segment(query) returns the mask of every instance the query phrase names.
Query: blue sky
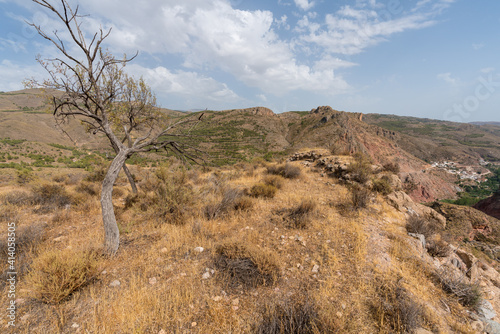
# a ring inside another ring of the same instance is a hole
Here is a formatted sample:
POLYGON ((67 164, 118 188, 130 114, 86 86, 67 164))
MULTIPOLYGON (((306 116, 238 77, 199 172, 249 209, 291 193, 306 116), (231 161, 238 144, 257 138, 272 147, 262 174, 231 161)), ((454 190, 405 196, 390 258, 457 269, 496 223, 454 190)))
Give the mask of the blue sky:
MULTIPOLYGON (((84 19, 84 29, 89 35, 101 27, 114 28, 105 46, 117 56, 139 52, 139 56, 126 69, 135 76, 143 76, 155 92, 162 107, 175 109, 229 109, 264 105, 277 113, 292 110, 309 110, 320 105, 330 105, 335 109, 353 112, 394 114, 463 122, 500 120, 500 2, 491 0, 476 2, 468 0, 336 0, 163 0, 88 0, 80 3, 80 12, 90 15, 84 19)), ((64 29, 52 15, 30 1, 0 0, 0 92, 22 89, 22 81, 29 77, 43 78, 47 76, 35 59, 37 53, 48 58, 57 54, 56 50, 33 31, 23 20, 34 21, 48 31, 64 29)))

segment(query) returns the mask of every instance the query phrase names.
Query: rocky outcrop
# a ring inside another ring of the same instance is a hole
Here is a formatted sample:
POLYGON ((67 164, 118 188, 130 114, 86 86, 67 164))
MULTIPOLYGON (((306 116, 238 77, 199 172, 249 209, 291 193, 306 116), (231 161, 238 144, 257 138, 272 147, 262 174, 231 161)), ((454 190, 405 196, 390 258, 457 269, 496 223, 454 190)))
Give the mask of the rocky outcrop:
POLYGON ((334 109, 329 106, 320 106, 316 108, 311 110, 310 113, 313 114, 330 114, 336 112, 334 109))
POLYGON ((253 107, 251 108, 241 109, 237 111, 246 112, 248 112, 252 114, 252 115, 269 116, 275 116, 274 112, 270 109, 265 107, 253 107))
POLYGON ((421 204, 414 202, 405 192, 401 191, 397 191, 393 193, 387 195, 388 203, 398 210, 404 213, 413 214, 423 217, 427 219, 432 220, 444 229, 446 226, 446 218, 431 208, 421 204))

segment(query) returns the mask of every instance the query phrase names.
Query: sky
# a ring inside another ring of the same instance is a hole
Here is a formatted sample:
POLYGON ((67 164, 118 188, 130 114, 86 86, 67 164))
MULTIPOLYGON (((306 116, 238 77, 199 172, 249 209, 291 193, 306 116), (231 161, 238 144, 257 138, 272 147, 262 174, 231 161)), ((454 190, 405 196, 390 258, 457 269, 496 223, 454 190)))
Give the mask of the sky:
MULTIPOLYGON (((462 122, 485 121, 500 121, 500 1, 440 0, 142 0, 68 0, 71 6, 79 5, 80 14, 89 14, 82 18, 82 28, 89 37, 101 28, 112 29, 103 46, 119 58, 138 52, 138 56, 126 68, 128 73, 138 78, 142 76, 154 91, 161 107, 179 110, 209 109, 216 110, 264 106, 278 113, 289 111, 305 111, 324 105, 350 112, 393 114, 462 122)), ((35 22, 48 32, 58 31, 64 42, 68 39, 63 27, 53 14, 31 1, 0 0, 0 91, 23 90, 23 80, 33 77, 41 79, 48 77, 35 58, 38 53, 45 59, 58 56, 57 50, 41 37, 26 22, 35 22)))

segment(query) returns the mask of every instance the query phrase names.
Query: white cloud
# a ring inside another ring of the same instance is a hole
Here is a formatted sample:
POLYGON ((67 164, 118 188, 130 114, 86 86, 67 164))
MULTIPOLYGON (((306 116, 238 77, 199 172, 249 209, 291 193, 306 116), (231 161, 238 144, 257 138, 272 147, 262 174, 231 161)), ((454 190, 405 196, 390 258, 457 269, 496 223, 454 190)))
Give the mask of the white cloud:
POLYGON ((442 80, 448 83, 453 86, 457 86, 459 84, 460 80, 458 78, 454 78, 450 75, 452 74, 448 72, 446 73, 442 73, 437 75, 437 78, 442 80))
POLYGON ((260 100, 264 102, 267 102, 268 100, 266 96, 267 95, 262 94, 258 94, 256 97, 260 100))
POLYGON ((0 91, 11 91, 24 89, 22 81, 25 79, 35 78, 39 80, 43 78, 45 73, 43 69, 38 64, 29 66, 30 65, 20 64, 14 63, 8 60, 2 60, 0 63, 0 73, 2 73, 2 77, 0 81, 0 91))
POLYGON ((195 72, 179 71, 173 71, 161 66, 154 68, 148 68, 137 65, 128 65, 127 71, 136 76, 142 76, 147 83, 159 94, 171 94, 185 96, 193 98, 198 97, 202 97, 209 100, 217 102, 234 102, 240 100, 237 94, 227 87, 227 85, 219 82, 212 78, 203 76, 195 72))
POLYGON ((295 3, 297 7, 301 8, 302 10, 307 11, 312 8, 315 4, 314 1, 304 0, 294 0, 295 3))
POLYGON ((482 73, 487 74, 491 73, 495 71, 495 68, 491 67, 487 67, 489 68, 484 68, 479 71, 482 73))
POLYGON ((346 55, 354 55, 362 52, 367 48, 386 40, 392 35, 406 31, 425 28, 437 23, 433 18, 443 9, 450 5, 455 0, 423 0, 418 3, 410 13, 403 13, 399 16, 399 10, 392 12, 388 9, 382 7, 375 1, 358 1, 356 7, 344 6, 336 12, 327 14, 324 23, 318 28, 318 22, 313 22, 305 17, 299 21, 297 30, 303 32, 300 41, 306 45, 310 44, 322 47, 328 52, 346 55))
POLYGON ((482 43, 478 43, 476 44, 472 44, 472 46, 474 50, 478 50, 482 49, 485 45, 482 43))

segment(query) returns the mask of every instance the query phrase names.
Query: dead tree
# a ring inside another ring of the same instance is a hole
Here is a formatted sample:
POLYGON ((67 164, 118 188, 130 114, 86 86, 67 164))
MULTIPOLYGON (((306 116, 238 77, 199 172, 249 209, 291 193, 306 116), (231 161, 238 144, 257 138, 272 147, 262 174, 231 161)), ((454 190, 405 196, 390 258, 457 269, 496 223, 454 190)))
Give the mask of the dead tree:
POLYGON ((176 130, 182 125, 191 122, 198 122, 196 118, 188 117, 176 122, 170 121, 157 107, 155 95, 142 79, 137 80, 127 75, 124 71, 125 65, 136 57, 119 59, 102 49, 102 44, 112 30, 105 31, 101 29, 88 39, 81 27, 83 21, 77 7, 72 9, 66 0, 61 0, 57 6, 45 0, 32 0, 37 4, 52 12, 64 25, 70 37, 69 41, 63 40, 56 30, 51 35, 35 23, 30 23, 42 37, 51 42, 59 51, 62 56, 52 59, 43 59, 38 55, 37 60, 46 70, 50 77, 42 82, 31 81, 32 86, 57 89, 63 92, 61 97, 52 97, 53 113, 56 119, 63 120, 69 117, 76 117, 93 133, 102 133, 108 140, 116 154, 109 167, 102 184, 101 202, 104 231, 104 248, 110 254, 114 254, 119 246, 119 231, 112 202, 113 186, 127 159, 137 153, 155 150, 168 149, 188 159, 195 159, 186 146, 179 143, 179 138, 188 136, 176 130))

